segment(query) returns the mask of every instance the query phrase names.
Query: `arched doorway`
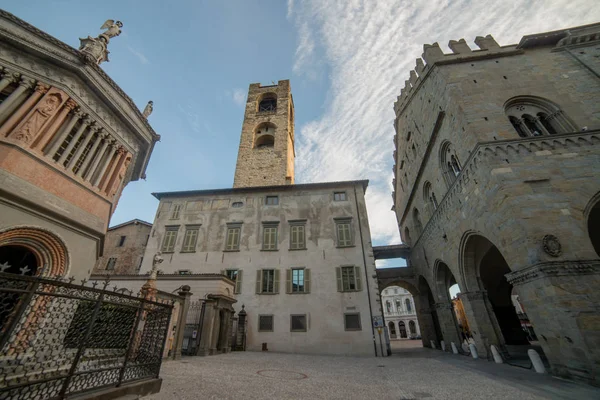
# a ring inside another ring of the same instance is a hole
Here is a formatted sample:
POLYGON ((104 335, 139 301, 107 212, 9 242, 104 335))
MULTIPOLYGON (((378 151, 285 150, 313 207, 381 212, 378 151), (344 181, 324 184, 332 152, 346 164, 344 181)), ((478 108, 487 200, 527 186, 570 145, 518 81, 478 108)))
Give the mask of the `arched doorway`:
POLYGON ((416 325, 414 321, 412 320, 410 320, 409 323, 409 330, 411 335, 416 335, 417 333, 416 329, 416 325))
POLYGON ((470 291, 485 290, 503 339, 504 343, 508 345, 528 345, 527 336, 522 327, 512 300, 513 287, 504 276, 512 271, 497 247, 482 235, 473 234, 467 238, 464 249, 464 266, 465 282, 470 291))
POLYGON ((600 257, 600 201, 597 201, 591 209, 589 213, 588 220, 588 233, 594 249, 597 255, 600 257))
POLYGON ((406 327, 404 321, 399 321, 398 326, 399 324, 399 328, 400 338, 407 338, 407 334, 406 327))
POLYGON ((392 339, 396 339, 397 337, 395 326, 394 322, 390 321, 388 324, 389 334, 390 332, 390 338, 392 339))

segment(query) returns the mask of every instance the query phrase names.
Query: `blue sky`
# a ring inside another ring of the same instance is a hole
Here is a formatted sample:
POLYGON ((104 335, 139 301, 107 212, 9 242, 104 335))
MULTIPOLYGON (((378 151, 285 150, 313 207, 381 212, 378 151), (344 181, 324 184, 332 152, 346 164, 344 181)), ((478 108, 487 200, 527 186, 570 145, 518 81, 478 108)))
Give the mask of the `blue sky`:
POLYGON ((374 244, 396 243, 400 241, 392 205, 393 103, 426 43, 439 42, 446 53, 450 51, 446 45, 450 39, 465 38, 472 47, 475 36, 492 34, 501 45, 516 43, 524 35, 600 21, 600 10, 592 0, 420 1, 367 0, 321 1, 250 1, 75 1, 29 0, 2 5, 6 10, 74 47, 79 46, 78 38, 100 34, 100 27, 107 18, 124 22, 123 33, 110 42, 110 62, 101 65, 142 110, 148 100, 154 100, 154 111, 148 120, 163 139, 156 146, 148 168, 146 181, 130 182, 110 223, 114 225, 136 217, 153 222, 157 202, 150 192, 231 187, 247 89, 252 82, 268 83, 290 78, 296 110, 296 178, 298 183, 353 179, 370 179, 367 202, 374 244))

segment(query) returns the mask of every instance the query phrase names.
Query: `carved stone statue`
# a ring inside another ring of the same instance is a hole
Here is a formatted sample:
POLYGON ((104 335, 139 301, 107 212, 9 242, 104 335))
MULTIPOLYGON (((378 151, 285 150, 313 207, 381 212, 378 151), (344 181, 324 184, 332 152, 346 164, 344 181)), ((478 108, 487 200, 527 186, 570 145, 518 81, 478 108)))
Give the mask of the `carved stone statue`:
POLYGON ((158 251, 154 256, 152 264, 152 268, 149 280, 156 280, 157 278, 158 272, 158 268, 159 264, 163 262, 164 260, 162 257, 162 252, 158 251))
POLYGON ((80 38, 80 45, 79 49, 81 53, 82 58, 87 62, 98 64, 98 65, 105 61, 109 61, 108 56, 109 52, 107 46, 111 38, 118 36, 121 32, 122 22, 112 20, 108 20, 102 25, 101 29, 108 29, 95 38, 89 36, 86 38, 80 38))
POLYGON ((153 110, 153 101, 149 101, 145 108, 144 107, 143 113, 144 117, 148 118, 149 114, 150 116, 153 110))
POLYGON ((28 143, 37 136, 41 129, 58 108, 62 101, 62 100, 59 94, 53 93, 45 98, 30 116, 26 122, 15 132, 14 137, 18 140, 28 143))

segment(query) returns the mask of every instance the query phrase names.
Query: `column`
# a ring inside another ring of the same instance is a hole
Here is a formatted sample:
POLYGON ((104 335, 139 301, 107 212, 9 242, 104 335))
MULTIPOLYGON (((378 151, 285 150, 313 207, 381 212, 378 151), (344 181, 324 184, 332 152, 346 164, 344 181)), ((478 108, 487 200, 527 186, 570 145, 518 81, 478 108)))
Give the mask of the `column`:
MULTIPOLYGON (((92 185, 97 187, 106 171, 106 170, 111 162, 114 155, 117 150, 118 146, 116 140, 112 140, 114 141, 110 144, 110 147, 107 152, 107 157, 100 164, 97 168, 98 174, 93 178, 92 185)), ((92 176, 89 177, 92 178, 92 176)))
POLYGON ((87 167, 92 161, 97 148, 103 140, 107 135, 102 132, 102 128, 99 128, 97 134, 98 132, 98 137, 90 150, 87 154, 82 164, 77 171, 76 176, 82 177, 87 167))
POLYGON ((56 135, 56 140, 55 138, 50 148, 46 153, 46 154, 53 158, 54 156, 75 125, 80 118, 82 114, 79 109, 75 109, 71 114, 69 121, 60 128, 56 135))
POLYGON ((449 301, 444 303, 437 303, 435 306, 438 318, 442 332, 443 338, 448 348, 450 348, 450 342, 454 342, 459 348, 462 341, 458 331, 458 329, 452 305, 449 301))
POLYGON ((0 129, 0 136, 7 136, 10 131, 28 112, 40 99, 45 93, 47 93, 50 87, 41 83, 37 83, 34 91, 20 107, 12 113, 6 122, 2 126, 0 129))
POLYGON ((66 167, 67 169, 71 169, 76 163, 79 158, 94 136, 98 129, 94 126, 90 125, 89 128, 88 133, 86 137, 77 149, 73 156, 69 161, 66 167))
POLYGON ((62 109, 57 117, 50 127, 41 135, 34 147, 43 150, 48 144, 55 136, 59 130, 66 120, 70 112, 76 107, 76 103, 72 99, 68 99, 65 103, 62 109))
POLYGON ((111 178, 114 172, 116 167, 121 164, 124 160, 124 154, 126 153, 123 146, 118 145, 116 150, 117 156, 114 160, 110 162, 107 171, 104 175, 102 179, 99 183, 99 188, 101 191, 105 191, 109 184, 112 180, 111 178))
POLYGON ((173 359, 181 359, 181 353, 188 311, 189 311, 190 299, 192 295, 189 285, 184 285, 178 293, 182 298, 179 317, 178 317, 176 334, 174 342, 174 350, 173 359))
POLYGON ((529 129, 522 118, 518 118, 518 123, 521 130, 525 135, 529 136, 533 136, 533 134, 529 129))
POLYGON ((88 126, 91 122, 90 118, 85 115, 80 126, 71 140, 61 155, 58 161, 59 164, 63 164, 67 157, 79 140, 88 126))
POLYGON ((421 329, 423 346, 426 347, 431 347, 430 341, 439 342, 436 334, 435 329, 432 313, 430 307, 419 307, 417 304, 417 318, 421 329))
POLYGON ((501 335, 499 326, 488 300, 486 291, 476 291, 472 292, 462 292, 457 295, 462 302, 467 320, 480 357, 487 357, 489 346, 492 344, 500 348, 504 348, 504 343, 503 336, 501 335))
POLYGON ((11 72, 10 70, 5 69, 1 80, 0 81, 0 91, 4 90, 4 89, 12 83, 16 82, 20 78, 20 74, 11 72))
POLYGON ((539 117, 534 117, 534 122, 538 130, 540 130, 541 133, 545 135, 550 135, 546 128, 541 122, 539 117))
POLYGON ((33 88, 36 82, 35 80, 24 77, 22 77, 21 81, 16 89, 9 96, 9 97, 0 104, 0 123, 4 122, 8 117, 13 108, 18 102, 20 99, 22 94, 29 90, 33 88))
MULTIPOLYGON (((85 176, 84 175, 85 180, 91 181, 92 177, 94 176, 94 171, 96 171, 96 168, 102 159, 102 155, 103 157, 109 142, 113 139, 108 134, 103 137, 102 145, 98 151, 98 153, 94 159, 90 168, 85 176)), ((83 168, 78 169, 81 171, 83 168)))

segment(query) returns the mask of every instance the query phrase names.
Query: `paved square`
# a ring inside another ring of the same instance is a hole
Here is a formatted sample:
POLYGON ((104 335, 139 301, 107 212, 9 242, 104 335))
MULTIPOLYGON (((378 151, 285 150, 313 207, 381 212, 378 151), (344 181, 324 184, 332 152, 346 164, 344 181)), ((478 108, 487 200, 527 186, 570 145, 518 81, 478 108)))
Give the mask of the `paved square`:
POLYGON ((587 386, 567 382, 548 376, 539 375, 530 370, 496 364, 483 360, 474 360, 465 356, 456 356, 436 350, 420 348, 406 350, 387 358, 365 358, 250 352, 240 352, 208 357, 188 357, 178 361, 170 361, 163 364, 161 375, 164 380, 161 393, 147 397, 152 400, 167 399, 412 399, 520 399, 585 399, 600 398, 600 390, 587 386))

